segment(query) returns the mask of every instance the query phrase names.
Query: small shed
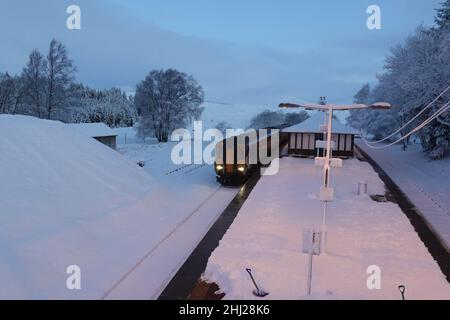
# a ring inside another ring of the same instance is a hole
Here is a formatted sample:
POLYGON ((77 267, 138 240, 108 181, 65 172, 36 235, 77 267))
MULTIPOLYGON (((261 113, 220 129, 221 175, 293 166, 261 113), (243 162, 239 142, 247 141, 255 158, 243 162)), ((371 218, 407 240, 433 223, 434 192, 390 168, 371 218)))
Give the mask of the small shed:
POLYGON ((112 129, 103 123, 72 123, 67 125, 69 126, 78 132, 87 136, 91 137, 115 150, 116 148, 116 143, 117 133, 112 129))
MULTIPOLYGON (((300 123, 284 129, 282 131, 289 134, 288 151, 289 155, 310 156, 324 156, 325 152, 324 143, 320 141, 326 141, 326 132, 323 131, 325 122, 325 112, 318 111, 306 120, 300 123)), ((354 153, 354 136, 359 134, 357 130, 342 124, 338 119, 333 119, 332 125, 332 153, 334 157, 352 157, 354 153)))

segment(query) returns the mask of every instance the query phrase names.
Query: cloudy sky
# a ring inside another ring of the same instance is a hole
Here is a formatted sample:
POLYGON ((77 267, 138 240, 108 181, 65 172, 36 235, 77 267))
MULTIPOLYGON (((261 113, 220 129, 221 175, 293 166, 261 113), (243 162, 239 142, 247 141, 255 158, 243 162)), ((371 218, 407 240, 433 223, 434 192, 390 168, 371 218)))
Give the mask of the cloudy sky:
POLYGON ((381 72, 384 58, 390 47, 400 42, 420 24, 431 25, 440 0, 350 0, 344 1, 254 0, 44 0, 37 1, 0 0, 0 72, 20 73, 30 51, 36 48, 45 53, 52 37, 65 43, 78 69, 77 80, 98 88, 118 86, 131 92, 135 86, 152 69, 173 67, 193 75, 204 87, 207 100, 219 101, 235 104, 246 104, 272 106, 286 100, 316 102, 321 95, 327 96, 328 101, 336 103, 349 102, 357 89, 365 82, 373 82, 377 72, 381 72), (82 30, 68 30, 66 26, 66 7, 71 4, 80 5, 82 14, 82 30), (366 26, 367 8, 371 3, 381 6, 382 30, 368 30, 366 26))

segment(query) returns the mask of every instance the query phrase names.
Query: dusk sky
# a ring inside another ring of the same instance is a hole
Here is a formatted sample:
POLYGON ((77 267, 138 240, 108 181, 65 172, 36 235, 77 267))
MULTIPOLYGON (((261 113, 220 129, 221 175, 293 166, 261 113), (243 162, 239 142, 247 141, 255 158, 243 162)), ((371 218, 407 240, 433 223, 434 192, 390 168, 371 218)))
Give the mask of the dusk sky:
POLYGON ((78 70, 76 80, 97 88, 118 86, 131 93, 150 70, 172 67, 193 75, 204 88, 207 100, 221 101, 233 104, 246 104, 272 106, 286 100, 315 102, 324 94, 333 103, 350 102, 355 92, 366 82, 373 82, 382 69, 385 56, 389 48, 399 43, 419 25, 431 26, 440 0, 397 0, 307 1, 289 0, 279 1, 233 0, 221 1, 193 0, 189 1, 107 0, 80 0, 76 1, 50 0, 33 1, 15 0, 0 0, 0 72, 20 73, 30 51, 37 47, 44 54, 52 37, 65 43, 78 70), (66 7, 74 3, 81 7, 82 30, 67 30, 66 25, 66 7), (367 7, 373 3, 381 7, 382 30, 368 30, 366 26, 367 7))

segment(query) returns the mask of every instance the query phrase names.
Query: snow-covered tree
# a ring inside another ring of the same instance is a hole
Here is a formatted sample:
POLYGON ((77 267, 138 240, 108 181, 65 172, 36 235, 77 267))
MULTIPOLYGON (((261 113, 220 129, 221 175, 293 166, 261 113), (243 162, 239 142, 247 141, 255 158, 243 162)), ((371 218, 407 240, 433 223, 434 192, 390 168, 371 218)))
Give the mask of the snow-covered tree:
MULTIPOLYGON (((404 44, 393 49, 386 62, 387 80, 398 85, 389 91, 396 106, 391 112, 396 111, 401 124, 407 122, 422 110, 427 104, 433 100, 449 85, 450 73, 450 47, 446 41, 448 34, 441 31, 437 32, 419 27, 414 34, 408 38, 404 44)), ((446 145, 445 141, 449 139, 449 127, 445 128, 436 119, 419 132, 420 139, 423 147, 433 158, 444 156, 442 144, 446 145)), ((446 94, 434 106, 426 111, 404 131, 408 131, 428 118, 449 99, 450 95, 446 94)))
POLYGON ((73 107, 71 122, 80 122, 85 123, 102 122, 111 127, 124 127, 133 126, 137 118, 137 114, 132 100, 125 95, 120 89, 114 88, 108 90, 98 91, 92 89, 81 84, 73 84, 70 89, 70 93, 68 97, 68 103, 73 107))
POLYGON ((0 113, 7 113, 31 115, 41 118, 50 118, 67 122, 103 122, 112 127, 133 126, 137 119, 137 114, 134 104, 133 99, 117 88, 106 90, 96 90, 82 84, 72 82, 76 70, 68 56, 65 46, 56 40, 51 40, 48 54, 46 58, 37 50, 33 50, 30 54, 27 62, 20 76, 11 76, 7 73, 0 73, 0 113))
POLYGON ((285 114, 284 120, 284 124, 288 125, 286 126, 291 126, 302 122, 309 118, 309 116, 307 112, 303 110, 302 111, 296 112, 292 112, 285 114))
MULTIPOLYGON (((369 102, 384 101, 390 102, 393 107, 388 111, 365 110, 351 112, 349 119, 350 124, 371 134, 378 138, 383 138, 408 122, 420 112, 444 90, 448 87, 450 76, 450 26, 449 22, 450 1, 445 1, 436 18, 437 28, 427 29, 421 26, 401 44, 392 48, 386 59, 383 73, 378 76, 378 83, 374 86, 370 95, 369 102)), ((448 154, 450 137, 450 112, 446 112, 418 132, 423 149, 428 153, 431 158, 439 158, 448 154)), ((450 92, 443 96, 430 108, 403 130, 394 139, 404 135, 428 118, 450 99, 450 92)), ((359 98, 355 96, 355 102, 359 102, 359 98)))
POLYGON ((222 134, 224 137, 226 134, 226 130, 231 128, 231 125, 225 121, 221 121, 215 125, 215 128, 219 130, 222 134))
POLYGON ((12 114, 16 114, 20 112, 21 112, 21 108, 25 105, 23 104, 25 93, 25 89, 23 80, 19 75, 18 77, 17 75, 12 78, 13 82, 13 87, 12 94, 10 102, 10 106, 8 112, 12 114))
MULTIPOLYGON (((365 119, 367 118, 367 114, 366 110, 350 110, 349 115, 346 120, 349 125, 357 129, 362 129, 366 126, 365 119)), ((369 103, 371 91, 369 84, 364 84, 360 90, 355 94, 353 102, 356 103, 360 103, 365 104, 369 103)))
POLYGON ((7 73, 5 74, 0 74, 0 113, 9 113, 9 110, 12 97, 14 88, 13 82, 13 78, 7 73))
POLYGON ((154 135, 161 142, 166 142, 171 132, 175 129, 187 126, 188 122, 199 118, 203 110, 202 105, 204 98, 204 93, 202 87, 197 83, 193 77, 174 69, 169 69, 165 70, 152 70, 143 81, 137 85, 136 93, 134 100, 136 108, 140 117, 137 127, 138 136, 143 138, 154 135))
POLYGON ((249 128, 256 129, 266 128, 271 127, 278 126, 284 124, 285 120, 285 115, 280 111, 274 111, 266 110, 262 112, 253 117, 250 122, 249 128))
POLYGON ((14 114, 23 112, 22 111, 24 95, 24 88, 22 79, 18 76, 11 76, 7 73, 4 74, 0 73, 0 113, 14 114))
POLYGON ((446 0, 445 2, 441 3, 441 7, 436 10, 437 12, 436 16, 435 21, 439 28, 444 28, 448 26, 450 22, 450 0, 446 0))

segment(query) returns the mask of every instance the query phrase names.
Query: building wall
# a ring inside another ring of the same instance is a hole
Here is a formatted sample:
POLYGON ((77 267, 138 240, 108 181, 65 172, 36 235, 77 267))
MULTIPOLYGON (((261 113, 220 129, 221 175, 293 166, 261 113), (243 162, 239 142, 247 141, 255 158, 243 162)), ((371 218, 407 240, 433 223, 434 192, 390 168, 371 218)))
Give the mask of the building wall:
POLYGON ((115 150, 116 150, 116 136, 106 136, 102 137, 95 137, 93 138, 100 142, 106 145, 115 150))
MULTIPOLYGON (((292 154, 306 156, 324 156, 325 150, 321 148, 316 148, 315 145, 317 140, 324 140, 323 134, 319 133, 290 133, 288 148, 289 154, 292 154)), ((352 157, 354 152, 354 134, 332 134, 332 140, 334 141, 333 156, 340 157, 352 157)))

